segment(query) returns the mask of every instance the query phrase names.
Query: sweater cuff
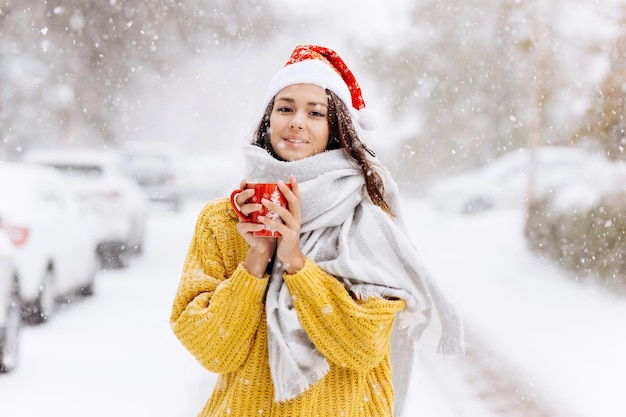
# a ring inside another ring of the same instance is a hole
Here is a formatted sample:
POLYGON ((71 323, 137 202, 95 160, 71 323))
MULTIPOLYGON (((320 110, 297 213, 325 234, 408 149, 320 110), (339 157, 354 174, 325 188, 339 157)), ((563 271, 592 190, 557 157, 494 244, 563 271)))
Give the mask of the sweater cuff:
POLYGON ((231 277, 228 281, 230 287, 233 292, 246 298, 257 298, 262 302, 269 279, 269 275, 265 274, 261 279, 251 274, 243 267, 243 263, 240 263, 233 273, 231 277))
POLYGON ((286 283, 295 288, 310 290, 317 288, 316 283, 319 282, 320 275, 329 275, 312 260, 306 256, 303 268, 293 274, 284 273, 283 277, 286 283))

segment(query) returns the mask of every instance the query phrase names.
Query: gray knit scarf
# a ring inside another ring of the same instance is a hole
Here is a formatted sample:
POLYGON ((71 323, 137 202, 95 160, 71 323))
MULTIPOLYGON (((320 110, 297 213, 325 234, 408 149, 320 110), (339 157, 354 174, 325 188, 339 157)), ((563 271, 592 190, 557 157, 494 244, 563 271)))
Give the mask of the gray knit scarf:
MULTIPOLYGON (((379 162, 373 161, 384 181, 385 198, 398 217, 392 218, 371 201, 366 190, 362 171, 343 150, 328 151, 301 160, 289 162, 278 161, 263 149, 252 145, 245 145, 244 150, 246 166, 245 176, 248 181, 288 181, 293 174, 299 185, 301 196, 301 216, 302 220, 300 244, 303 254, 341 281, 358 297, 364 299, 370 296, 399 298, 406 301, 406 308, 398 314, 392 337, 392 366, 394 389, 396 393, 395 415, 401 416, 410 380, 415 343, 434 317, 439 320, 441 331, 438 348, 439 353, 460 355, 464 353, 462 324, 459 317, 431 280, 423 266, 403 224, 397 186, 379 162)), ((277 261, 271 273, 266 302, 270 367, 274 386, 276 402, 295 398, 321 379, 329 370, 328 360, 317 351, 299 322, 290 294, 282 278, 284 269, 277 261)))

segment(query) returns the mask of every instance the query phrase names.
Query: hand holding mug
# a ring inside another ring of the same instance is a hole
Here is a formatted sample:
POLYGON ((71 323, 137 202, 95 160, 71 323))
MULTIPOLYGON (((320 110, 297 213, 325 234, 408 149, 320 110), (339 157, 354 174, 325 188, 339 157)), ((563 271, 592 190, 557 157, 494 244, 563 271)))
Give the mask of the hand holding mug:
POLYGON ((283 191, 288 203, 286 208, 278 205, 268 200, 264 200, 263 204, 276 213, 281 217, 281 223, 266 219, 263 223, 268 224, 274 228, 279 230, 282 236, 277 239, 276 257, 282 264, 288 274, 293 274, 300 270, 304 266, 305 258, 300 247, 301 219, 300 205, 301 201, 299 186, 295 178, 291 175, 289 184, 280 183, 279 186, 283 191))
MULTIPOLYGON (((239 231, 246 239, 251 246, 252 256, 250 251, 244 265, 253 275, 261 276, 269 260, 275 251, 277 257, 283 264, 287 273, 293 274, 303 267, 305 260, 299 245, 301 221, 300 210, 300 195, 298 183, 292 175, 288 184, 282 183, 276 183, 278 189, 286 201, 283 205, 282 199, 259 198, 256 184, 248 184, 242 180, 241 189, 235 190, 231 193, 231 204, 241 220, 237 227, 239 231), (278 219, 273 219, 269 217, 259 217, 259 211, 264 212, 266 210, 278 215, 278 219), (267 230, 272 230, 272 235, 278 239, 265 239, 268 235, 267 230), (253 219, 261 223, 252 223, 253 219)), ((272 191, 270 195, 274 192, 275 188, 270 187, 272 191)))
MULTIPOLYGON (((283 222, 278 214, 271 210, 262 203, 264 199, 286 209, 288 208, 287 200, 281 191, 277 183, 245 183, 244 190, 238 189, 233 191, 230 197, 231 205, 242 221, 259 224, 263 224, 263 218, 267 218, 276 221, 283 222), (248 197, 245 201, 245 208, 237 202, 246 196, 248 197), (246 215, 243 211, 250 212, 246 215)), ((262 237, 278 237, 282 235, 278 232, 265 224, 261 230, 251 232, 253 236, 262 237)), ((291 184, 285 184, 289 189, 291 184)))

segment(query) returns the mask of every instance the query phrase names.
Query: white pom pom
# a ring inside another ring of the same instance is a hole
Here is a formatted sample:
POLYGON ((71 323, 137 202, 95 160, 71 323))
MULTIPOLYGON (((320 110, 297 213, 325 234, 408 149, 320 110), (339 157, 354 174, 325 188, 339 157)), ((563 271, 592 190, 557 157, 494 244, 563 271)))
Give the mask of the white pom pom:
POLYGON ((359 124, 364 131, 370 131, 374 130, 378 127, 380 120, 380 114, 377 112, 366 108, 362 108, 359 112, 358 118, 359 124))

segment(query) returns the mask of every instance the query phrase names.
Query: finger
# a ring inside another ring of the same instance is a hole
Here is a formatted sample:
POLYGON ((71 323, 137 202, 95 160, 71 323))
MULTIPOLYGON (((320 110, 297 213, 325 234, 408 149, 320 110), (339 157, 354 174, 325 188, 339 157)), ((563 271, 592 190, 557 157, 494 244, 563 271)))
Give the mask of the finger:
POLYGON ((295 204, 300 197, 299 188, 294 176, 292 175, 290 178, 290 184, 291 188, 288 187, 284 182, 280 181, 277 182, 279 189, 289 204, 295 204))
POLYGON ((245 216, 249 216, 251 213, 256 212, 262 209, 262 204, 256 203, 248 203, 241 206, 240 205, 240 210, 245 216))
POLYGON ((247 222, 239 222, 236 226, 236 227, 238 231, 242 236, 263 230, 264 226, 263 224, 247 222))
POLYGON ((266 207, 269 212, 273 212, 274 213, 279 217, 284 220, 284 217, 291 216, 291 214, 288 209, 281 205, 273 202, 269 199, 263 198, 261 201, 262 205, 266 207))
POLYGON ((247 200, 251 198, 254 194, 254 190, 252 189, 245 189, 236 196, 235 200, 237 204, 241 209, 245 205, 246 205, 247 200))
POLYGON ((281 219, 276 219, 269 216, 259 216, 259 220, 269 227, 279 232, 284 236, 288 235, 299 236, 299 234, 301 223, 299 217, 294 216, 289 210, 267 199, 263 199, 264 205, 272 212, 281 219))
POLYGON ((300 195, 299 186, 294 176, 290 175, 290 181, 291 189, 289 194, 288 205, 288 209, 293 219, 298 224, 291 224, 289 221, 291 227, 300 227, 301 217, 300 207, 301 205, 301 199, 300 195))
POLYGON ((285 235, 289 234, 290 230, 282 221, 273 219, 269 217, 265 216, 259 216, 259 220, 264 226, 276 231, 278 231, 281 235, 285 236, 285 235))
POLYGON ((298 199, 299 201, 300 197, 299 185, 294 175, 292 175, 290 176, 290 180, 291 188, 293 193, 298 199))
POLYGON ((297 217, 299 217, 300 207, 300 195, 299 188, 298 184, 293 175, 290 178, 291 189, 282 182, 278 182, 279 189, 283 194, 288 204, 288 207, 291 213, 292 213, 297 217))
POLYGON ((238 206, 240 206, 244 204, 246 200, 250 198, 250 190, 246 189, 247 184, 248 184, 246 179, 245 178, 241 180, 240 185, 240 190, 242 190, 242 192, 237 195, 235 200, 238 206))

